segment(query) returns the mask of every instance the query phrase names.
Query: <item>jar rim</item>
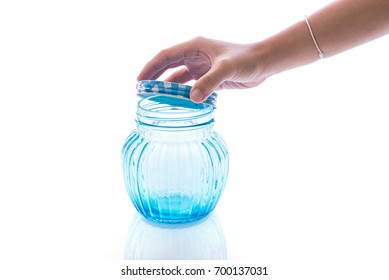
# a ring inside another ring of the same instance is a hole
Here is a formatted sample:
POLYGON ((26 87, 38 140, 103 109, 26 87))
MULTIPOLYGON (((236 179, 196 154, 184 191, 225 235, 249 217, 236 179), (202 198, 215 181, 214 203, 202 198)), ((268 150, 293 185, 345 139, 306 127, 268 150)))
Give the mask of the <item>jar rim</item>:
POLYGON ((214 110, 213 106, 205 103, 195 103, 189 100, 183 98, 175 97, 161 94, 157 96, 152 96, 141 99, 138 103, 138 112, 149 117, 159 118, 166 119, 175 119, 190 118, 190 119, 204 116, 205 115, 211 114, 214 110))
POLYGON ((157 126, 166 126, 183 127, 201 125, 214 121, 212 115, 214 108, 212 105, 204 103, 195 103, 188 99, 176 97, 161 94, 141 99, 138 103, 137 114, 139 122, 157 126))

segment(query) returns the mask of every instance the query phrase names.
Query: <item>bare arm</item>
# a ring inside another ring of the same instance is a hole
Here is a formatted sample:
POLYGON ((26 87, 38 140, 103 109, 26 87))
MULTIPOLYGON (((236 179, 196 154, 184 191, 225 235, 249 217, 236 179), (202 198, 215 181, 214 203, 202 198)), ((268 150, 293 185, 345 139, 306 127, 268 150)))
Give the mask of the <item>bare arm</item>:
MULTIPOLYGON (((389 33, 389 0, 339 0, 333 2, 310 16, 308 18, 317 42, 325 57, 329 57, 365 43, 389 33)), ((301 21, 283 31, 264 41, 257 44, 257 47, 266 46, 270 48, 269 52, 270 59, 267 76, 277 73, 313 62, 319 59, 318 52, 310 35, 306 23, 301 21)))
MULTIPOLYGON (((168 69, 183 65, 186 66, 171 75, 167 80, 183 83, 192 80, 197 80, 192 89, 191 99, 196 102, 202 101, 215 90, 226 88, 244 88, 257 86, 270 76, 290 69, 311 63, 319 59, 318 53, 305 22, 302 20, 269 38, 252 44, 236 44, 208 39, 200 37, 169 48, 162 51, 146 64, 137 79, 156 79, 168 69)), ((334 55, 372 40, 389 33, 389 0, 339 0, 331 3, 313 14, 308 18, 317 42, 326 57, 334 55)))

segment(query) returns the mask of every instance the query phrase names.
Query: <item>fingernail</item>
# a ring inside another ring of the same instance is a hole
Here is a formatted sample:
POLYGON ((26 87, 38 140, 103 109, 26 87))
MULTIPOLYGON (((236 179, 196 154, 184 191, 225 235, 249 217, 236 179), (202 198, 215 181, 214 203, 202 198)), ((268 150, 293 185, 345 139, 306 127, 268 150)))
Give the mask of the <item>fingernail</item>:
POLYGON ((195 89, 191 92, 190 97, 193 102, 199 103, 203 100, 203 96, 200 90, 196 89, 195 89))

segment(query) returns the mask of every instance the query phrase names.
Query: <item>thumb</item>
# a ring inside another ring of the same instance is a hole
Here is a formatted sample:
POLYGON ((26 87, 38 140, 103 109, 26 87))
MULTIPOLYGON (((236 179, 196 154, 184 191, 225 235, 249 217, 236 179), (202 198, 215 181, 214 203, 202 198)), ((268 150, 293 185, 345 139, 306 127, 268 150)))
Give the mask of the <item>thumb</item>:
POLYGON ((219 85, 223 83, 226 79, 226 73, 219 68, 215 67, 210 69, 207 73, 197 80, 198 81, 194 84, 190 93, 190 97, 192 101, 198 103, 202 102, 211 95, 214 90, 219 87, 219 85))

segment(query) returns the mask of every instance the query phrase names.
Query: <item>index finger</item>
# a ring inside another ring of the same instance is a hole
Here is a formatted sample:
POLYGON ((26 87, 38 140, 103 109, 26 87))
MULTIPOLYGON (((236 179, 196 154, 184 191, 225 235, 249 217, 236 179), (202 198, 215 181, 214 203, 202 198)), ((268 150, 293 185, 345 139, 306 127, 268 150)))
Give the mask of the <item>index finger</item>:
POLYGON ((152 80, 156 79, 160 76, 167 70, 171 68, 174 68, 179 66, 184 65, 184 59, 186 55, 187 49, 186 43, 182 43, 172 47, 162 50, 147 63, 145 65, 139 74, 136 80, 152 80))

